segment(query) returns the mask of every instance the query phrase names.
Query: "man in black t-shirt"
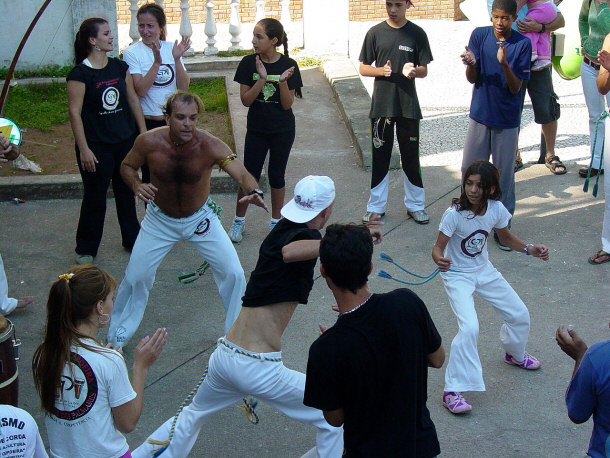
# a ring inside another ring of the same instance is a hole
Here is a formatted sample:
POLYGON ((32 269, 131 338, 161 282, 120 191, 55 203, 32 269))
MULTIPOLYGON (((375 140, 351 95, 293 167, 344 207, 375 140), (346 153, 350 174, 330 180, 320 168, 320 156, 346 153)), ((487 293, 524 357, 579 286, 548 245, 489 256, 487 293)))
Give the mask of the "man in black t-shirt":
POLYGON ((368 288, 367 280, 372 268, 373 244, 368 230, 362 226, 350 225, 330 225, 320 244, 320 271, 334 295, 340 314, 335 325, 325 330, 310 348, 306 377, 304 404, 321 410, 329 424, 344 427, 345 456, 383 456, 435 457, 440 451, 436 431, 426 406, 428 365, 439 369, 444 361, 445 355, 440 336, 424 304, 416 294, 405 288, 382 294, 372 294, 368 288))
POLYGON ((370 196, 363 222, 368 222, 372 213, 384 216, 387 201, 389 177, 388 173, 394 139, 394 125, 396 130, 404 175, 405 205, 408 214, 416 223, 425 224, 430 221, 425 209, 425 195, 419 161, 419 121, 422 117, 417 96, 414 79, 427 77, 427 64, 433 60, 427 37, 423 29, 406 19, 406 10, 413 5, 410 0, 389 0, 385 3, 389 19, 372 27, 367 33, 361 50, 359 71, 361 75, 375 77, 374 88, 370 113, 372 132, 372 172, 370 196))
MULTIPOLYGON (((169 456, 187 456, 206 417, 219 410, 240 400, 244 395, 251 394, 294 419, 318 427, 315 453, 320 457, 339 458, 343 451, 343 430, 329 425, 319 410, 303 405, 303 393, 305 385, 305 375, 285 367, 282 362, 281 338, 298 304, 306 304, 313 284, 314 267, 317 260, 322 229, 330 217, 335 196, 334 182, 329 178, 324 176, 307 176, 295 185, 294 198, 281 209, 282 218, 261 244, 257 264, 250 277, 242 303, 240 314, 225 337, 219 339, 217 348, 210 357, 208 371, 190 405, 181 410, 175 419, 170 419, 152 434, 149 439, 158 444, 169 437, 169 456)), ((157 448, 147 441, 135 451, 134 457, 149 456, 157 448)), ((380 241, 383 234, 373 226, 369 231, 380 241)))

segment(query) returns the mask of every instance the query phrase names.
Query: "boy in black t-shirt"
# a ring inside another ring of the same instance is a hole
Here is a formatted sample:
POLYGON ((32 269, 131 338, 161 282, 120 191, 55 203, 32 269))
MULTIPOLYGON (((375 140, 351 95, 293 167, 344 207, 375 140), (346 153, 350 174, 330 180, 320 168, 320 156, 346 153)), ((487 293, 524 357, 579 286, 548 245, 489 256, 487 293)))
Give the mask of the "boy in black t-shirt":
POLYGON ((406 10, 412 6, 411 0, 389 0, 385 2, 389 19, 372 27, 367 33, 361 50, 359 71, 361 75, 375 77, 370 116, 372 124, 372 172, 370 196, 363 222, 368 222, 372 213, 384 216, 387 200, 390 162, 394 139, 394 125, 396 130, 404 175, 405 205, 408 214, 416 223, 425 224, 430 221, 425 209, 425 195, 419 161, 419 121, 422 117, 417 96, 414 79, 427 77, 427 64, 433 60, 427 37, 423 29, 406 19, 406 10))
POLYGON ((320 270, 334 296, 340 313, 335 325, 325 330, 310 348, 303 404, 320 409, 330 425, 344 427, 345 456, 387 456, 434 457, 440 453, 436 431, 426 406, 427 392, 427 366, 441 368, 445 355, 440 336, 424 304, 416 294, 405 288, 382 294, 372 294, 368 288, 367 280, 372 268, 373 245, 369 231, 364 226, 348 225, 330 225, 320 244, 320 270))

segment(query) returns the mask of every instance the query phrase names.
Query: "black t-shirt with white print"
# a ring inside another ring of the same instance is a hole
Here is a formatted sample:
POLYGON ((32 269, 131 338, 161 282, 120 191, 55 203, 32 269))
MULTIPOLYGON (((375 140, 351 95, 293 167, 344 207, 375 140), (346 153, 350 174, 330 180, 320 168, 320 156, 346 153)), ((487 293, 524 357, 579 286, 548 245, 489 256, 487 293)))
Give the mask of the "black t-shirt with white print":
POLYGON ((71 70, 66 79, 83 82, 86 88, 81 113, 85 136, 88 142, 116 144, 121 142, 137 133, 137 128, 134 117, 128 103, 126 84, 125 80, 128 68, 127 63, 115 58, 109 58, 106 66, 101 69, 94 69, 81 62, 71 70))
POLYGON ((383 67, 389 59, 391 63, 392 73, 391 77, 375 77, 374 89, 369 117, 373 118, 399 116, 410 119, 423 119, 417 96, 415 84, 415 79, 408 79, 401 73, 405 63, 412 62, 414 66, 425 65, 432 61, 432 55, 426 33, 422 28, 409 21, 401 28, 393 28, 384 21, 372 27, 366 34, 359 60, 365 64, 370 65, 374 63, 378 67, 383 67))
MULTIPOLYGON (((295 67, 293 75, 287 80, 288 88, 292 90, 303 86, 298 64, 293 59, 281 54, 279 60, 273 63, 263 63, 267 71, 268 76, 267 80, 258 96, 249 108, 247 119, 247 130, 266 133, 274 133, 290 131, 295 129, 295 119, 292 109, 284 110, 281 105, 280 100, 279 77, 284 71, 293 66, 295 67)), ((255 62, 256 54, 244 56, 235 73, 234 81, 252 87, 259 78, 255 62)))

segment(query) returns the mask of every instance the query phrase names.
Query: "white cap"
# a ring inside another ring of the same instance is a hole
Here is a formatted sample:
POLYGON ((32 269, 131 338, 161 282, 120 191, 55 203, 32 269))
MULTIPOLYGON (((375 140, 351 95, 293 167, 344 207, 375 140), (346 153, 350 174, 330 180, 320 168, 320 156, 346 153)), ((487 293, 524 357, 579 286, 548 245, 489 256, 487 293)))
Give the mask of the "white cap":
POLYGON ((283 207, 281 211, 282 216, 291 221, 298 223, 303 223, 308 222, 315 218, 319 213, 330 206, 333 202, 335 198, 335 191, 334 182, 328 176, 318 176, 310 175, 300 180, 296 185, 294 191, 294 198, 283 207))

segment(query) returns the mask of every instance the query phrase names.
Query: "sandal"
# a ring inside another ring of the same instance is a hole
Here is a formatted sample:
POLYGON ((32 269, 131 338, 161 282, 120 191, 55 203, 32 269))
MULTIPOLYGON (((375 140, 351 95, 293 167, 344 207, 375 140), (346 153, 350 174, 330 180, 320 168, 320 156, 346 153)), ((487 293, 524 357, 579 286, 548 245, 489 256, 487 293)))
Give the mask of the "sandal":
POLYGON ((605 252, 604 250, 599 250, 599 251, 589 258, 588 257, 588 262, 593 265, 597 265, 605 263, 610 261, 610 254, 605 252))
POLYGON ((515 159, 514 168, 514 172, 515 172, 522 168, 524 164, 521 158, 517 158, 515 159))
POLYGON ((558 156, 553 156, 551 157, 546 157, 545 162, 546 167, 554 174, 557 175, 562 175, 566 173, 567 173, 567 169, 558 156), (562 168, 563 170, 558 171, 557 168, 562 168))

